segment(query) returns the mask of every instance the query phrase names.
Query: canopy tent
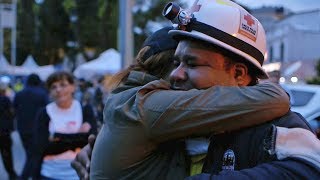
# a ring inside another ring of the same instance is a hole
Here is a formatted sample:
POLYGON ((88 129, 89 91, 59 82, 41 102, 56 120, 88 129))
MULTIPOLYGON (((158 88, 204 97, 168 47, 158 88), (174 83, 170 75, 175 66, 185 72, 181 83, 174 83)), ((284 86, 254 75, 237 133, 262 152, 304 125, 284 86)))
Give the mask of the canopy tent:
POLYGON ((93 78, 98 75, 114 74, 120 70, 121 70, 121 62, 120 53, 118 52, 114 49, 109 49, 100 54, 98 58, 83 64, 82 64, 75 69, 73 73, 78 78, 83 78, 87 80, 89 80, 93 78))
POLYGON ((32 73, 38 74, 39 76, 42 80, 46 80, 46 79, 49 75, 55 71, 55 69, 53 65, 39 66, 36 63, 32 57, 32 56, 29 55, 26 59, 22 66, 13 66, 9 64, 6 58, 2 55, 0 59, 0 73, 11 75, 20 76, 26 76, 32 73))
POLYGON ((55 67, 53 66, 55 65, 45 65, 43 66, 39 66, 39 67, 34 69, 33 72, 34 73, 38 74, 41 79, 42 81, 43 79, 43 81, 47 79, 47 77, 56 71, 55 67))
POLYGON ((39 66, 35 61, 32 55, 28 55, 26 59, 22 65, 21 66, 25 68, 31 69, 36 68, 40 67, 39 66))
POLYGON ((7 71, 6 73, 11 75, 24 76, 30 75, 32 73, 38 74, 41 79, 42 80, 46 80, 48 76, 54 72, 55 72, 55 69, 53 65, 46 65, 44 66, 38 66, 40 67, 29 69, 31 68, 27 68, 20 66, 8 66, 7 71))

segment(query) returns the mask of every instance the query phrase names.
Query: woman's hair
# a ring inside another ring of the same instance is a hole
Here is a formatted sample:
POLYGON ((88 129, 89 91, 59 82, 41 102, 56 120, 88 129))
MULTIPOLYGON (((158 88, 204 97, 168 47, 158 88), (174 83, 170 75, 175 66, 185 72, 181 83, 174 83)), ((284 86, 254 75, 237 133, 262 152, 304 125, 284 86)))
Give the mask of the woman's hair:
POLYGON ((173 58, 175 50, 167 50, 151 56, 145 60, 143 59, 145 52, 147 52, 149 48, 151 47, 147 46, 140 50, 135 60, 135 63, 130 65, 129 67, 115 74, 106 84, 106 89, 111 90, 118 86, 125 81, 129 75, 130 71, 137 71, 144 72, 151 75, 155 76, 159 78, 166 78, 170 73, 174 67, 173 62, 173 58))
POLYGON ((143 47, 139 52, 135 60, 135 63, 131 65, 127 68, 119 72, 112 77, 105 85, 107 90, 111 90, 118 86, 122 83, 125 82, 131 71, 137 71, 144 72, 151 75, 155 76, 159 78, 166 78, 170 73, 174 67, 173 62, 173 58, 175 50, 178 44, 178 42, 171 37, 168 32, 174 28, 170 27, 166 27, 159 30, 146 39, 143 45, 143 47))
POLYGON ((67 80, 70 84, 74 84, 74 77, 71 73, 63 71, 58 71, 53 73, 47 78, 46 82, 46 86, 49 90, 53 83, 54 83, 58 81, 65 80, 67 80))

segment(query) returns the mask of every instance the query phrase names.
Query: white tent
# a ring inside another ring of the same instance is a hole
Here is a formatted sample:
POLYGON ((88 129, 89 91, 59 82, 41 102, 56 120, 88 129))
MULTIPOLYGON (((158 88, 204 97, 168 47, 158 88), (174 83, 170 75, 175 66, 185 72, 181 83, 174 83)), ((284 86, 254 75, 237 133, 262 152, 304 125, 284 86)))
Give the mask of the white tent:
POLYGON ((48 76, 55 72, 55 69, 53 65, 46 65, 42 66, 38 66, 40 67, 34 69, 33 72, 34 73, 39 75, 39 76, 43 81, 47 79, 48 76))
POLYGON ((19 66, 10 66, 12 65, 8 66, 7 70, 8 74, 22 76, 26 76, 32 73, 30 69, 19 66))
POLYGON ((0 59, 0 73, 9 74, 11 75, 26 76, 32 73, 38 74, 42 80, 46 80, 46 79, 49 75, 55 71, 55 69, 53 65, 38 66, 35 62, 32 56, 28 56, 22 66, 13 66, 9 64, 6 58, 2 55, 0 59))
POLYGON ((33 55, 28 55, 26 59, 22 65, 21 66, 25 68, 31 69, 38 68, 39 66, 35 61, 33 57, 31 56, 33 55))
POLYGON ((113 74, 117 72, 121 69, 121 62, 120 53, 118 52, 114 49, 109 49, 100 54, 98 58, 86 63, 82 64, 75 69, 73 73, 78 78, 83 78, 87 80, 94 78, 96 75, 100 75, 113 74))
POLYGON ((41 79, 42 80, 46 80, 47 77, 54 72, 55 72, 55 69, 53 65, 46 65, 44 66, 40 66, 36 68, 31 68, 33 69, 23 67, 21 66, 8 66, 7 71, 8 74, 22 76, 26 76, 31 74, 32 73, 38 74, 41 79))

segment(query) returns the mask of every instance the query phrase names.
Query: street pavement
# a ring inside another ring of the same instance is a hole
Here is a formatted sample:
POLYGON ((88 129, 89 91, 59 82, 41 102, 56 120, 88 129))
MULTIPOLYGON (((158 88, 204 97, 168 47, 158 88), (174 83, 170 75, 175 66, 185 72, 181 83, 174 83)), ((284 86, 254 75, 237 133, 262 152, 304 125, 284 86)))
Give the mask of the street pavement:
MULTIPOLYGON (((12 147, 13 153, 14 167, 18 175, 20 175, 22 171, 26 158, 23 146, 21 142, 20 137, 17 131, 14 131, 12 134, 13 143, 12 147)), ((7 172, 6 171, 4 167, 1 155, 0 156, 0 180, 7 180, 8 178, 7 172)))

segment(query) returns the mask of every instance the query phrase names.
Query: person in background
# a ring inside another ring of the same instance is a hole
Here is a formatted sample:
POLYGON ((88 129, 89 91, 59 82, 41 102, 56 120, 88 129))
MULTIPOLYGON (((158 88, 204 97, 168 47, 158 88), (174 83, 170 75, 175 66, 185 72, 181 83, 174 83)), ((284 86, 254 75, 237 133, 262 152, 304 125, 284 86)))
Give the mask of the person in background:
POLYGON ((97 119, 98 127, 102 127, 101 126, 103 122, 103 117, 104 101, 105 97, 106 99, 107 94, 103 88, 104 77, 102 76, 101 78, 100 76, 98 80, 94 82, 94 89, 93 102, 93 106, 94 104, 97 119))
POLYGON ((82 78, 79 79, 78 78, 75 84, 76 85, 76 89, 74 93, 74 98, 80 102, 81 104, 84 98, 84 95, 87 90, 86 84, 86 80, 82 78))
POLYGON ((33 175, 34 179, 76 179, 78 174, 71 168, 70 163, 74 158, 78 149, 85 145, 89 134, 96 134, 96 123, 92 107, 89 105, 82 106, 79 101, 75 100, 73 96, 75 89, 75 83, 73 75, 67 72, 60 71, 52 74, 47 78, 46 85, 53 101, 39 112, 36 121, 33 141, 34 149, 32 157, 33 175))
POLYGON ((0 83, 1 83, 6 87, 5 91, 5 95, 11 100, 9 101, 13 101, 13 99, 15 95, 15 93, 11 86, 11 78, 7 76, 4 76, 0 77, 0 83))
POLYGON ((21 176, 22 179, 26 179, 31 176, 31 169, 30 160, 33 146, 32 141, 37 113, 40 109, 44 107, 49 103, 49 99, 47 91, 42 87, 43 83, 40 78, 37 74, 30 74, 27 78, 26 83, 26 87, 22 90, 16 93, 15 97, 13 102, 16 114, 17 125, 17 129, 20 135, 22 143, 26 153, 26 162, 23 169, 21 176))
POLYGON ((19 78, 21 77, 17 78, 13 86, 13 90, 16 92, 17 92, 21 91, 24 87, 24 85, 21 78, 19 78))
POLYGON ((11 133, 14 129, 14 111, 12 103, 9 98, 5 95, 5 92, 7 88, 6 84, 0 81, 0 151, 2 158, 3 163, 6 170, 8 174, 9 179, 12 180, 16 179, 17 175, 14 169, 13 163, 12 148, 12 144, 11 133))

